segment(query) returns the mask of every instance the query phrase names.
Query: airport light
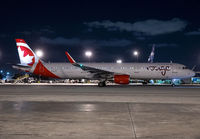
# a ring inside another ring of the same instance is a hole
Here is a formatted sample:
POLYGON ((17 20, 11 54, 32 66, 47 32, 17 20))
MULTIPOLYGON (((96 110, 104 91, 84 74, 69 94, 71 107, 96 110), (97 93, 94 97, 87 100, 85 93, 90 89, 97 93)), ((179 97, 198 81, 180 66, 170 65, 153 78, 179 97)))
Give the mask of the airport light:
POLYGON ((85 54, 87 57, 91 57, 92 56, 92 52, 90 51, 86 51, 85 54))
POLYGON ((7 76, 8 75, 11 73, 7 72, 7 76))
POLYGON ((123 62, 121 61, 123 60, 119 59, 115 62, 119 64, 123 62))
POLYGON ((134 53, 134 56, 138 56, 138 51, 134 51, 133 55, 134 53))
POLYGON ((135 50, 133 53, 133 54, 137 59, 137 63, 138 61, 139 52, 135 50))
POLYGON ((0 73, 3 73, 3 70, 0 70, 0 73))
POLYGON ((90 61, 90 57, 92 56, 92 52, 90 51, 86 51, 85 54, 85 56, 89 58, 89 63, 90 61))
POLYGON ((40 59, 43 55, 43 52, 41 50, 37 50, 36 53, 36 54, 40 59))

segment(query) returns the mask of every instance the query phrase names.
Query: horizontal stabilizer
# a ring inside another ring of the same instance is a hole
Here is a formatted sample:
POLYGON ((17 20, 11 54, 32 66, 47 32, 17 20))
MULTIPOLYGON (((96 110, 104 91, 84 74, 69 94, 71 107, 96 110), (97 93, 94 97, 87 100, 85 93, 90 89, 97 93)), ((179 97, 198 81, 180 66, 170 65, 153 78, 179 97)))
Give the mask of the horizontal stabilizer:
POLYGON ((11 66, 15 69, 17 69, 25 71, 28 71, 32 68, 30 66, 19 64, 11 66))

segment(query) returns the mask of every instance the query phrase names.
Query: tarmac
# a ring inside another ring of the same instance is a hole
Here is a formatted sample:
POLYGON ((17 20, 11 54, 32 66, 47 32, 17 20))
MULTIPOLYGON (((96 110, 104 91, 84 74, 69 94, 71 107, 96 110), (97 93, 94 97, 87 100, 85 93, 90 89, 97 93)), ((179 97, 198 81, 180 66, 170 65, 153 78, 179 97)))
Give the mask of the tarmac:
POLYGON ((178 86, 174 87, 168 86, 109 86, 101 88, 96 86, 74 85, 0 85, 0 139, 28 139, 32 138, 37 139, 117 139, 200 139, 200 86, 178 86))

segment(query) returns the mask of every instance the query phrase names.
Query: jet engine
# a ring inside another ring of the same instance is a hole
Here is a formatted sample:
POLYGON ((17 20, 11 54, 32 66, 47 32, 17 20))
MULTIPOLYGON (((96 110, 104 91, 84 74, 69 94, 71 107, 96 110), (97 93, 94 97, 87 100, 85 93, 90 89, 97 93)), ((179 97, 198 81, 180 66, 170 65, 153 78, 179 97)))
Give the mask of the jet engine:
POLYGON ((129 84, 130 80, 130 75, 114 75, 114 82, 118 84, 129 84))

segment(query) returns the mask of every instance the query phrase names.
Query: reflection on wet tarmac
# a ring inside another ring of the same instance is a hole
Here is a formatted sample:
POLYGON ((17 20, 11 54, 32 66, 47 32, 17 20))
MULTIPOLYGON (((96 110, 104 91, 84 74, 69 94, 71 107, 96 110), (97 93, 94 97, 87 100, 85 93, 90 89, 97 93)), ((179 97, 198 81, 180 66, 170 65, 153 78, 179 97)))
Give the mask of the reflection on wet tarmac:
POLYGON ((126 104, 121 104, 121 106, 119 108, 119 104, 111 103, 100 104, 100 103, 83 103, 63 102, 37 102, 19 101, 1 101, 0 104, 0 111, 3 112, 24 112, 22 113, 31 112, 66 112, 70 111, 70 112, 74 111, 83 112, 102 111, 127 111, 127 109, 121 108, 122 106, 126 108, 126 104))

